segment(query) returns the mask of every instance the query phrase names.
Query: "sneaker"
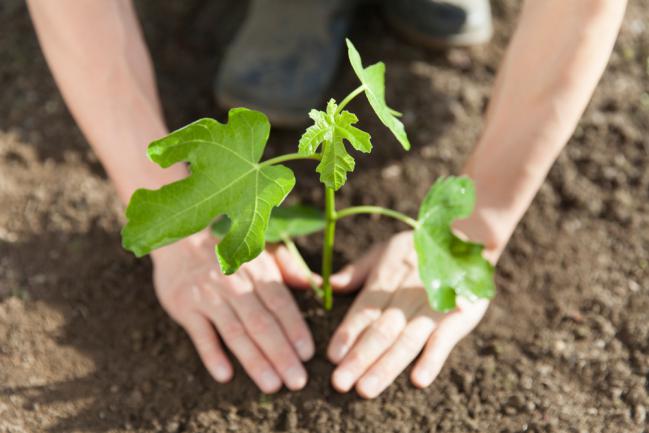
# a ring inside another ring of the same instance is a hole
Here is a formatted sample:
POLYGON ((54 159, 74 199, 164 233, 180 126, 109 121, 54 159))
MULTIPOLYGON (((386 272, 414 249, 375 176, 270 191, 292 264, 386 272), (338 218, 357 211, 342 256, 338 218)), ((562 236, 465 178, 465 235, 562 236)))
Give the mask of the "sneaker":
POLYGON ((469 46, 483 44, 490 40, 493 30, 490 4, 488 0, 384 0, 384 14, 387 21, 408 39, 415 43, 434 48, 469 46))
POLYGON ((224 108, 239 106, 251 108, 264 112, 275 126, 286 127, 298 127, 307 124, 309 110, 320 105, 337 69, 344 45, 344 40, 352 17, 354 0, 252 0, 243 26, 226 52, 215 82, 216 101, 224 108))

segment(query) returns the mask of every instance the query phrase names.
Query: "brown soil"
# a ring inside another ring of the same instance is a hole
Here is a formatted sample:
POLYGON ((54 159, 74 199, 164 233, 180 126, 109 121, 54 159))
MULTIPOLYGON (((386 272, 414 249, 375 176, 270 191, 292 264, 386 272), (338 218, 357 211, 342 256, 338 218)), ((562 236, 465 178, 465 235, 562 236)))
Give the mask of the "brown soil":
MULTIPOLYGON (((414 390, 404 373, 380 398, 370 401, 336 393, 329 385, 331 366, 322 355, 329 337, 352 298, 338 298, 333 313, 325 315, 302 294, 298 294, 318 343, 318 355, 307 365, 311 378, 305 391, 262 396, 240 370, 232 383, 220 387, 208 377, 185 334, 161 311, 152 291, 149 260, 137 260, 119 247, 120 209, 106 177, 66 111, 41 55, 22 1, 4 0, 0 6, 0 359, 0 432, 547 432, 647 432, 649 401, 649 91, 649 6, 645 0, 632 2, 609 68, 572 141, 560 157, 497 267, 498 295, 482 325, 456 349, 437 381, 428 390, 414 390)), ((388 65, 389 100, 402 111, 415 148, 406 156, 370 115, 364 103, 354 105, 378 144, 373 160, 362 158, 340 202, 385 204, 411 214, 435 176, 456 172, 477 137, 491 81, 517 16, 518 1, 493 1, 498 24, 495 40, 486 48, 435 53, 407 45, 389 32, 370 7, 357 20, 353 36, 367 60, 385 59, 388 65)), ((176 127, 201 115, 224 116, 213 108, 211 82, 220 54, 244 12, 237 2, 161 2, 149 0, 138 3, 146 35, 154 53, 169 124, 176 127)), ((399 227, 387 220, 343 222, 337 248, 339 264, 360 255, 373 241, 385 238, 399 227)), ((307 166, 296 168, 307 177, 296 196, 319 203, 320 187, 307 166)), ((273 152, 295 146, 296 134, 284 132, 273 135, 273 152)), ((354 79, 346 67, 331 94, 338 97, 353 87, 354 79)), ((317 238, 300 241, 313 263, 317 263, 317 238)))

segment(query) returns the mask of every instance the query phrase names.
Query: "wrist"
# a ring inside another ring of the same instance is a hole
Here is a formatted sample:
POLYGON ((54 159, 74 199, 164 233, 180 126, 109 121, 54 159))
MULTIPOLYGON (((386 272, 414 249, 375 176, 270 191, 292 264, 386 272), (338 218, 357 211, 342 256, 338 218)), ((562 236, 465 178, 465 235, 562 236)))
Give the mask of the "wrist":
POLYGON ((205 250, 204 246, 208 243, 214 243, 214 239, 208 227, 207 228, 170 244, 151 251, 150 255, 155 265, 159 265, 166 260, 170 259, 177 259, 179 255, 192 255, 197 252, 205 250))
POLYGON ((474 181, 476 192, 476 202, 474 210, 470 217, 457 223, 453 226, 466 233, 470 240, 481 243, 492 257, 498 258, 504 249, 511 235, 541 186, 554 159, 561 146, 557 136, 543 130, 532 133, 525 133, 505 135, 485 132, 467 162, 462 172, 474 181))
POLYGON ((453 225, 453 230, 461 234, 461 237, 469 241, 482 244, 484 247, 484 256, 491 262, 495 264, 504 250, 511 234, 514 228, 502 223, 499 219, 490 217, 489 213, 476 208, 469 218, 457 221, 453 225))
POLYGON ((521 182, 524 176, 520 173, 509 173, 497 168, 500 164, 491 164, 487 158, 476 158, 475 153, 464 168, 463 173, 474 181, 476 192, 476 201, 474 209, 469 217, 455 222, 452 227, 464 234, 468 240, 482 244, 485 248, 485 255, 494 263, 498 260, 506 245, 520 218, 530 204, 525 200, 521 200, 528 195, 519 188, 527 182, 521 182), (481 164, 472 164, 477 160, 481 164))
POLYGON ((143 151, 141 155, 131 155, 132 157, 127 163, 126 158, 122 164, 116 166, 112 169, 106 166, 108 173, 122 202, 126 205, 134 191, 141 188, 150 189, 158 189, 165 185, 185 178, 188 174, 187 168, 181 164, 177 164, 168 168, 163 169, 151 161, 147 159, 143 151))

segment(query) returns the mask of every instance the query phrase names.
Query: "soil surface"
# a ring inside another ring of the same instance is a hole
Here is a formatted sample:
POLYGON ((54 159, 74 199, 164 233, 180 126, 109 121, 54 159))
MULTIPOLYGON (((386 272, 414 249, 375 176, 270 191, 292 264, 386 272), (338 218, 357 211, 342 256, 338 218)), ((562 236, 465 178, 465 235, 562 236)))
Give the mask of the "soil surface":
MULTIPOLYGON (((150 260, 138 260, 120 248, 121 210, 106 176, 66 110, 40 52, 24 4, 17 0, 4 0, 0 5, 0 386, 0 432, 381 432, 612 432, 640 433, 649 431, 649 92, 649 3, 632 1, 610 65, 572 140, 558 160, 499 263, 497 274, 498 294, 482 324, 453 353, 439 378, 426 390, 415 390, 404 373, 380 398, 370 401, 335 392, 328 383, 332 368, 323 355, 329 337, 353 298, 338 297, 333 313, 325 315, 305 294, 297 293, 318 344, 318 355, 307 365, 311 380, 303 392, 262 396, 240 369, 232 383, 220 387, 208 377, 184 332, 165 315, 152 292, 150 260)), ((388 29, 374 9, 366 6, 357 18, 352 36, 368 61, 384 59, 388 67, 388 100, 403 113, 415 148, 405 155, 360 100, 354 107, 377 144, 373 160, 361 156, 340 203, 388 205, 413 215, 421 198, 436 176, 455 173, 475 142, 495 71, 516 22, 519 1, 493 1, 497 32, 493 42, 484 48, 432 52, 406 44, 388 29)), ((180 2, 138 1, 138 8, 155 61, 169 126, 177 127, 205 114, 222 119, 225 113, 214 107, 211 86, 221 53, 245 14, 243 2, 191 0, 180 2)), ((338 233, 337 265, 360 255, 373 242, 386 238, 401 227, 389 220, 344 220, 338 233)), ((319 204, 323 195, 311 166, 295 165, 307 177, 292 198, 319 204)), ((294 148, 298 136, 294 132, 273 132, 270 153, 294 148)), ((339 98, 355 86, 350 68, 344 66, 330 94, 339 98)), ((299 240, 312 264, 318 261, 318 239, 299 240)))

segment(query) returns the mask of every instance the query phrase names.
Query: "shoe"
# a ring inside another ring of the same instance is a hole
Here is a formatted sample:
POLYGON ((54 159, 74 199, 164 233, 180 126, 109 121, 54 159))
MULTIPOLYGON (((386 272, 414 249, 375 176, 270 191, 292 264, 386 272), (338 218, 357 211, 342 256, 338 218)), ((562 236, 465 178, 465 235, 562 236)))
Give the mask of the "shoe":
POLYGON ((389 24, 411 41, 415 43, 433 48, 458 47, 483 44, 490 40, 493 30, 491 11, 489 0, 383 0, 383 7, 384 15, 389 24))
POLYGON ((224 108, 242 106, 262 111, 267 115, 273 125, 288 128, 304 126, 308 121, 308 112, 322 104, 324 95, 337 69, 355 4, 354 0, 252 0, 243 26, 227 50, 215 82, 216 101, 224 108))

